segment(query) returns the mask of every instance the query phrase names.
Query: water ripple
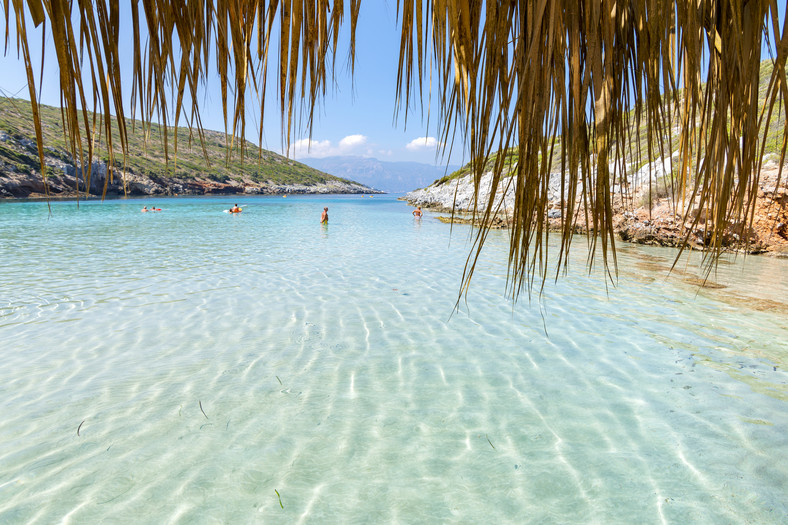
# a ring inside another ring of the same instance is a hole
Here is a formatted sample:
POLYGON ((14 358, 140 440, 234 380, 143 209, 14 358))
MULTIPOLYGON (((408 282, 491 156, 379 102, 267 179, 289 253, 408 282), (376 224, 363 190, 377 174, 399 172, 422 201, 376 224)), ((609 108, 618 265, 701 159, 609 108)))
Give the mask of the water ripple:
POLYGON ((249 198, 249 214, 235 220, 221 213, 222 199, 172 199, 160 215, 142 217, 135 202, 88 203, 75 212, 67 203, 55 203, 55 219, 43 225, 28 218, 32 204, 1 206, 0 251, 6 264, 0 280, 0 339, 3 345, 0 390, 6 408, 0 426, 0 523, 100 522, 431 523, 519 523, 528 522, 657 523, 781 522, 788 511, 788 469, 780 459, 786 447, 786 322, 783 316, 785 268, 767 260, 742 273, 740 262, 726 266, 714 280, 731 284, 725 289, 698 289, 689 269, 677 279, 664 278, 674 252, 622 246, 620 277, 614 288, 580 271, 545 286, 544 294, 513 305, 505 296, 505 234, 493 233, 466 300, 456 301, 467 246, 460 227, 449 244, 448 228, 427 216, 415 229, 404 205, 392 202, 361 206, 359 197, 331 197, 335 220, 326 231, 314 223, 317 198, 249 198))

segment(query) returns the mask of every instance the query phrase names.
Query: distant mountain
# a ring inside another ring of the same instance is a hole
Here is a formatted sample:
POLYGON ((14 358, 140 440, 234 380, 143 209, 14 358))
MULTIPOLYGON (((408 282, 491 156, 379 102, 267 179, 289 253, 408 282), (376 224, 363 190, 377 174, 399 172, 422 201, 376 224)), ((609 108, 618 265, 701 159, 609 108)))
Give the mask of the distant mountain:
POLYGON ((352 180, 379 190, 391 193, 402 193, 429 186, 433 182, 458 169, 460 166, 435 166, 423 163, 413 162, 396 162, 382 161, 372 158, 353 156, 335 156, 331 157, 298 159, 302 163, 335 176, 352 180))

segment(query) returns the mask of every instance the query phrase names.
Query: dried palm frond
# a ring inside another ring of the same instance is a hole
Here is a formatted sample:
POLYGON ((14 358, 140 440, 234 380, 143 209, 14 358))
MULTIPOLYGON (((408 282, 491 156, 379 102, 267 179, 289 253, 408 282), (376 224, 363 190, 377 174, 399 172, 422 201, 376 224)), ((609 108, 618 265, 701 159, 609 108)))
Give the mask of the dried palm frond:
MULTIPOLYGON (((478 186, 492 152, 512 150, 518 160, 512 175, 517 188, 509 256, 513 295, 546 271, 548 186, 553 148, 559 148, 563 218, 557 273, 566 262, 578 212, 589 229, 589 265, 599 251, 607 271, 615 267, 616 257, 613 226, 612 188, 626 168, 625 150, 642 117, 646 120, 648 160, 671 156, 671 127, 679 125, 678 159, 682 168, 674 186, 706 213, 689 214, 694 208, 687 206, 685 220, 694 220, 686 238, 700 226, 706 232, 711 262, 723 252, 723 233, 730 224, 752 219, 765 134, 775 106, 788 107, 785 64, 788 53, 788 32, 785 19, 780 26, 776 0, 693 0, 689 2, 668 0, 593 0, 496 2, 436 0, 428 4, 424 15, 410 2, 404 2, 404 9, 414 9, 414 16, 403 16, 402 70, 412 72, 412 55, 418 56, 418 81, 424 73, 425 56, 434 53, 440 86, 445 139, 451 122, 459 119, 478 186), (775 42, 774 64, 763 113, 758 114, 758 91, 762 39, 775 42), (433 38, 421 41, 419 30, 431 20, 433 38), (709 217, 701 226, 699 217, 709 217)), ((481 220, 463 283, 469 282, 495 212, 495 189, 504 182, 505 165, 499 155, 493 166, 489 201, 476 203, 473 213, 481 220)), ((784 163, 788 123, 784 125, 780 166, 784 163)))
MULTIPOLYGON (((402 31, 397 92, 402 99, 423 98, 436 79, 443 144, 453 144, 456 132, 469 153, 477 188, 490 163, 493 176, 489 201, 475 203, 474 213, 481 221, 463 281, 467 287, 496 209, 495 188, 514 183, 516 195, 509 253, 511 285, 515 296, 538 275, 546 275, 548 186, 554 151, 559 151, 563 216, 557 272, 565 265, 578 215, 589 228, 589 265, 599 251, 607 272, 616 267, 611 190, 626 169, 625 153, 644 119, 646 128, 648 160, 672 153, 671 128, 678 126, 679 167, 674 191, 707 212, 694 214, 692 231, 703 227, 713 259, 723 251, 722 236, 729 223, 752 220, 764 142, 761 130, 767 128, 776 108, 788 108, 788 87, 785 70, 788 42, 785 19, 780 27, 777 0, 509 0, 397 0, 402 31), (758 86, 762 39, 774 43, 773 68, 763 111, 758 114, 758 86), (504 155, 491 156, 498 152, 512 151, 518 159, 511 174, 504 155)), ((302 123, 311 131, 316 102, 324 95, 349 7, 349 54, 352 65, 361 0, 191 0, 130 0, 133 41, 131 117, 139 106, 144 128, 149 130, 153 119, 177 125, 183 112, 200 134, 199 90, 217 65, 227 137, 244 136, 247 92, 252 89, 265 101, 270 54, 278 51, 278 94, 286 146, 302 123)), ((25 64, 39 147, 42 152, 33 58, 29 55, 27 19, 53 39, 60 72, 64 126, 68 131, 73 157, 90 171, 96 123, 89 123, 88 99, 101 115, 112 170, 116 151, 126 157, 126 113, 121 89, 120 8, 115 0, 4 0, 7 46, 12 23, 25 64), (112 113, 119 126, 119 145, 112 142, 112 113)), ((784 128, 780 166, 784 165, 787 133, 784 128)), ((166 126, 163 141, 168 152, 166 126)))

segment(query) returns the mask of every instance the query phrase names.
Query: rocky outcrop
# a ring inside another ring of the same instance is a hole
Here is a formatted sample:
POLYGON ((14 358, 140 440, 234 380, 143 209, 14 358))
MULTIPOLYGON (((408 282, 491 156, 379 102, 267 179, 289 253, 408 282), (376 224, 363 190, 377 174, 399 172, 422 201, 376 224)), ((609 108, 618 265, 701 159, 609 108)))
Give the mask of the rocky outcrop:
MULTIPOLYGON (((482 176, 479 186, 478 202, 474 202, 475 192, 472 175, 468 175, 448 181, 442 184, 436 183, 426 188, 415 190, 406 194, 403 199, 414 205, 445 212, 469 212, 473 210, 475 205, 481 208, 489 201, 492 178, 491 172, 482 176)), ((504 184, 498 186, 495 197, 496 206, 501 205, 501 211, 510 211, 514 204, 514 184, 504 184)))
MULTIPOLYGON (((468 212, 473 210, 474 205, 485 208, 490 199, 490 190, 493 176, 491 172, 483 175, 480 181, 478 201, 474 202, 475 192, 472 175, 467 175, 441 183, 437 182, 430 186, 407 193, 403 199, 414 205, 442 211, 468 212)), ((624 191, 637 193, 655 184, 671 172, 673 157, 667 157, 644 165, 636 170, 634 165, 627 166, 627 180, 626 189, 616 184, 612 189, 614 194, 620 194, 624 191)), ((514 209, 516 182, 510 178, 504 178, 496 190, 494 205, 501 213, 508 213, 514 209)), ((551 173, 547 187, 547 199, 550 204, 549 218, 557 218, 562 215, 559 209, 562 192, 561 173, 551 173)), ((611 174, 616 172, 620 169, 612 163, 609 167, 611 174)), ((564 182, 564 196, 569 194, 569 184, 564 182)), ((616 175, 616 180, 621 180, 620 176, 616 175)))
MULTIPOLYGON (((673 202, 670 196, 658 191, 660 182, 671 169, 671 158, 665 158, 645 165, 629 174, 625 188, 613 187, 614 229, 621 239, 635 243, 668 246, 681 246, 686 242, 695 248, 704 249, 712 242, 701 211, 693 207, 698 203, 687 203, 689 213, 673 202), (687 233, 696 217, 700 220, 691 235, 687 233)), ((761 171, 759 192, 751 225, 741 221, 728 224, 722 240, 723 245, 732 249, 744 249, 750 253, 767 253, 788 257, 788 167, 784 168, 781 179, 775 161, 766 161, 761 171)), ((459 223, 474 223, 470 213, 473 209, 475 192, 472 177, 467 175, 408 193, 402 198, 412 205, 441 212, 454 213, 453 218, 442 219, 459 223)), ((514 204, 515 181, 504 178, 492 200, 499 213, 488 226, 494 228, 509 228, 514 204)), ((561 208, 561 174, 551 174, 548 186, 548 203, 547 218, 551 228, 560 229, 563 223, 566 210, 561 208)), ((489 172, 480 180, 478 207, 483 210, 489 201, 492 176, 489 172)), ((574 232, 589 233, 584 214, 579 213, 573 218, 574 232)))
MULTIPOLYGON (((99 160, 92 162, 89 169, 82 170, 76 167, 68 154, 45 146, 46 177, 41 176, 36 142, 21 136, 13 137, 0 129, 0 143, 3 154, 0 158, 0 198, 73 197, 88 194, 95 196, 198 195, 228 194, 299 194, 356 193, 360 194, 383 193, 363 185, 324 174, 323 182, 293 183, 281 183, 255 180, 247 176, 241 176, 223 181, 215 180, 204 174, 187 177, 141 174, 131 170, 109 169, 106 162, 99 160)), ((291 179, 299 179, 291 175, 291 179)))
MULTIPOLYGON (((380 192, 359 184, 331 180, 322 183, 308 184, 278 184, 271 182, 258 182, 246 179, 223 183, 203 178, 188 179, 173 177, 158 177, 128 173, 124 175, 114 174, 108 181, 106 163, 96 162, 90 177, 88 193, 95 196, 106 195, 110 196, 179 195, 254 194, 318 194, 341 193, 370 194, 380 192)), ((62 170, 52 169, 44 180, 38 171, 23 173, 0 165, 0 197, 9 198, 34 198, 48 195, 52 197, 72 197, 77 195, 77 183, 82 196, 86 193, 85 189, 87 185, 83 176, 77 177, 74 168, 69 166, 62 170)))

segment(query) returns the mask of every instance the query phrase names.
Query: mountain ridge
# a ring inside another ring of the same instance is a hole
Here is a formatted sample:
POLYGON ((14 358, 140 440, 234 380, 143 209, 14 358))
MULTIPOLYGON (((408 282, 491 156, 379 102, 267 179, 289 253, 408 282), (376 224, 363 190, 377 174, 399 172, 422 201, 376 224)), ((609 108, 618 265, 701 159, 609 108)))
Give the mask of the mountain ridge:
POLYGON ((459 168, 459 166, 438 166, 412 161, 385 161, 371 157, 351 156, 306 157, 299 161, 307 165, 339 177, 346 177, 383 191, 391 193, 402 193, 427 186, 459 168))

